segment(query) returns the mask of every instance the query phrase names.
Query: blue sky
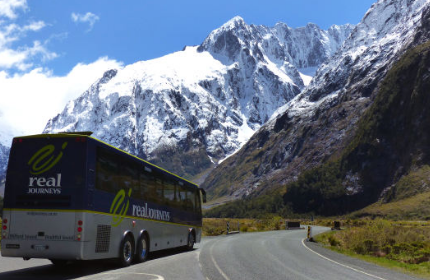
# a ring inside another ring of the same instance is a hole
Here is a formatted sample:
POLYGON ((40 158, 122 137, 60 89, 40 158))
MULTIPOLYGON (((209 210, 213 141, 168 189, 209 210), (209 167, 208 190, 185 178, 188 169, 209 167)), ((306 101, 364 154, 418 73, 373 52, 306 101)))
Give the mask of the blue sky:
POLYGON ((62 1, 33 0, 28 2, 28 9, 20 19, 22 24, 31 19, 44 21, 47 25, 42 31, 29 34, 22 42, 30 45, 32 40, 39 39, 50 40, 46 47, 60 56, 48 62, 46 66, 51 67, 56 75, 64 75, 78 62, 89 63, 104 55, 128 64, 141 60, 147 60, 180 50, 186 45, 199 45, 210 32, 238 14, 249 24, 260 24, 271 26, 283 21, 292 27, 300 27, 312 22, 325 29, 333 24, 358 23, 374 0, 347 1, 343 0, 273 1, 238 1, 234 0, 202 1, 156 1, 152 0, 116 1, 102 0, 62 1), (91 19, 74 22, 71 14, 84 15, 90 12, 93 16, 91 27, 91 19))
POLYGON ((292 27, 301 27, 312 21, 325 30, 333 24, 358 23, 375 0, 294 0, 238 1, 234 0, 200 1, 122 0, 84 0, 64 1, 42 0, 0 0, 0 137, 4 130, 13 130, 13 134, 40 133, 49 118, 53 117, 63 109, 67 101, 78 96, 107 69, 119 67, 142 60, 147 60, 181 50, 185 45, 199 45, 210 32, 238 14, 249 24, 273 26, 278 22, 283 22, 292 27), (22 100, 28 100, 29 105, 23 104, 22 100))

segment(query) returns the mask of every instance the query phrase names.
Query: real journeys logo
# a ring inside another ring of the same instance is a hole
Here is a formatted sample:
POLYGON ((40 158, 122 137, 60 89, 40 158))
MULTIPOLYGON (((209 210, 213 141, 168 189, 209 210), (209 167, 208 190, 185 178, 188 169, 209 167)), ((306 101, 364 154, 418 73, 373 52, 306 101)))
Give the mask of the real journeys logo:
MULTIPOLYGON (((62 151, 55 157, 53 154, 55 151, 55 146, 51 144, 45 146, 36 152, 31 158, 28 163, 31 167, 30 173, 34 175, 38 175, 43 173, 49 170, 53 167, 59 162, 63 155, 63 151, 62 151)), ((63 150, 67 147, 68 142, 64 142, 62 145, 62 150, 63 150)))
POLYGON ((60 161, 63 156, 63 151, 67 146, 68 142, 64 142, 61 147, 61 151, 55 156, 55 146, 51 144, 45 146, 40 149, 32 156, 28 162, 28 164, 30 167, 30 174, 35 175, 29 177, 29 187, 28 194, 61 194, 61 173, 57 173, 56 176, 49 177, 39 176, 39 175, 48 171, 52 169, 60 161))
MULTIPOLYGON (((123 221, 127 214, 129 209, 130 204, 129 202, 131 195, 132 189, 129 189, 128 193, 128 197, 126 197, 126 193, 124 189, 121 189, 116 195, 111 205, 110 209, 110 213, 113 217, 111 225, 115 227, 119 225, 123 221)), ((164 221, 170 221, 170 212, 151 208, 149 208, 147 202, 142 205, 132 205, 132 211, 131 215, 137 217, 150 219, 164 221)))
POLYGON ((112 226, 116 227, 117 226, 122 222, 126 215, 129 208, 129 197, 130 199, 132 189, 129 189, 128 193, 128 197, 126 201, 125 202, 126 197, 126 193, 124 189, 121 189, 117 194, 114 199, 111 205, 110 210, 110 214, 113 214, 112 226))

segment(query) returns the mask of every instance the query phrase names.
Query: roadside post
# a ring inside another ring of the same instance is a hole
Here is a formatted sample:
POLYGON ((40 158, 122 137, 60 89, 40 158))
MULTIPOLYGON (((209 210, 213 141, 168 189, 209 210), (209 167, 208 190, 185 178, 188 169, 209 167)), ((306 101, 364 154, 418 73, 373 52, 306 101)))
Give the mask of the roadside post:
POLYGON ((307 235, 307 241, 313 241, 312 234, 312 227, 310 226, 308 226, 307 235))
POLYGON ((226 233, 227 235, 232 234, 236 234, 240 232, 240 222, 237 223, 237 231, 233 230, 234 231, 230 231, 230 222, 227 222, 227 233, 226 233))
POLYGON ((341 230, 341 225, 340 221, 334 221, 334 223, 333 221, 334 225, 332 229, 333 230, 341 230))

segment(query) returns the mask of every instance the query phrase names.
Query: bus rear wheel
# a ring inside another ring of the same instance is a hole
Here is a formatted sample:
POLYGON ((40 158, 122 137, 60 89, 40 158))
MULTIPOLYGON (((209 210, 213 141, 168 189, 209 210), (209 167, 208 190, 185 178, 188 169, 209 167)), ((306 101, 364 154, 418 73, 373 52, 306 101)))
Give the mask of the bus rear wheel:
POLYGON ((147 236, 145 234, 141 234, 143 235, 139 238, 137 246, 137 253, 136 251, 137 262, 143 262, 147 259, 149 251, 149 244, 147 236))
POLYGON ((131 235, 127 235, 122 241, 121 244, 120 249, 119 260, 122 267, 130 266, 131 262, 132 264, 134 253, 134 244, 133 239, 129 236, 131 235))
POLYGON ((67 260, 51 259, 50 260, 52 263, 53 264, 57 267, 63 267, 67 265, 68 263, 68 261, 67 260))

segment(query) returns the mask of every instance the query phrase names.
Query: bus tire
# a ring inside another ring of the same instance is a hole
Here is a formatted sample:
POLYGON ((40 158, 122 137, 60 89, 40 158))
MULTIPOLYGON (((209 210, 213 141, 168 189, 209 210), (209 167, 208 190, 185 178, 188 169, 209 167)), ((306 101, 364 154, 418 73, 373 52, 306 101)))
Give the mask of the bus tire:
POLYGON ((67 265, 68 263, 68 261, 67 260, 51 259, 50 260, 55 267, 63 267, 67 265))
POLYGON ((134 244, 133 239, 130 235, 126 235, 122 241, 120 247, 120 252, 119 257, 120 265, 124 267, 129 266, 130 266, 133 260, 134 252, 134 244))
POLYGON ((142 234, 139 239, 137 244, 136 261, 140 263, 146 261, 146 260, 148 257, 149 249, 149 245, 148 238, 146 234, 142 234))
POLYGON ((192 250, 195 242, 195 236, 193 231, 191 229, 188 234, 188 238, 186 248, 188 250, 192 250))

